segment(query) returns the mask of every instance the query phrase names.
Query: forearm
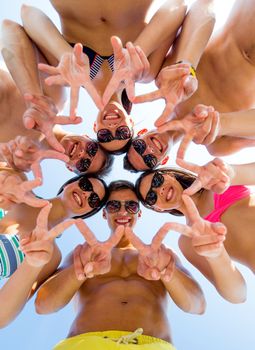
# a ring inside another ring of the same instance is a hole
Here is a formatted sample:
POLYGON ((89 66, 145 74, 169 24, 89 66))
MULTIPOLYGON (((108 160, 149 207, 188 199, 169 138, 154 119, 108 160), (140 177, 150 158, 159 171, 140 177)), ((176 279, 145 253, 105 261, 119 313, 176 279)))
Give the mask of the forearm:
POLYGON ((203 293, 200 287, 197 282, 195 282, 193 278, 188 274, 176 267, 173 273, 172 279, 168 282, 162 281, 170 296, 178 307, 182 309, 183 311, 196 314, 201 314, 205 312, 206 302, 203 293))
POLYGON ((134 44, 140 46, 143 50, 147 57, 155 50, 162 45, 167 38, 169 41, 169 47, 170 47, 176 35, 176 34, 184 19, 186 11, 186 7, 183 0, 167 0, 159 9, 154 15, 148 24, 135 40, 134 44))
POLYGON ((12 76, 22 95, 25 93, 41 94, 42 90, 40 84, 38 73, 37 64, 35 53, 33 46, 30 40, 26 34, 23 28, 18 24, 9 20, 4 20, 2 26, 2 54, 6 64, 12 76))
POLYGON ((255 139, 255 109, 250 109, 252 110, 247 110, 228 113, 220 113, 220 121, 219 136, 231 136, 249 138, 255 139))
POLYGON ((61 34, 51 20, 40 10, 32 6, 22 5, 21 16, 24 28, 29 36, 37 45, 48 60, 52 64, 52 59, 59 61, 62 55, 67 52, 72 52, 72 48, 65 40, 61 34))
POLYGON ((7 326, 10 322, 14 320, 21 311, 25 304, 29 296, 34 283, 36 280, 42 268, 36 268, 28 265, 25 258, 23 262, 5 284, 0 291, 0 328, 7 326))
POLYGON ((245 281, 243 277, 239 271, 235 266, 231 260, 228 254, 224 248, 221 254, 216 258, 206 258, 207 262, 208 262, 212 272, 213 283, 221 296, 227 300, 232 303, 243 303, 246 299, 246 285, 245 281))
POLYGON ((245 164, 241 164, 231 165, 232 170, 233 168, 233 173, 231 183, 231 185, 247 185, 247 186, 251 185, 255 185, 255 176, 254 178, 255 170, 255 163, 253 162, 254 163, 245 164))
POLYGON ((192 6, 187 15, 184 21, 181 32, 169 56, 165 61, 164 66, 170 65, 180 61, 188 61, 196 68, 199 62, 201 56, 212 33, 214 27, 215 21, 215 16, 213 10, 213 0, 197 0, 192 6))
POLYGON ((207 146, 206 147, 208 151, 211 155, 219 157, 222 156, 226 156, 234 153, 239 151, 244 148, 249 147, 254 147, 255 145, 255 140, 246 138, 235 137, 229 136, 221 136, 223 137, 218 137, 213 143, 207 146))
POLYGON ((79 281, 76 277, 74 267, 72 264, 71 266, 59 271, 45 282, 38 291, 36 301, 35 300, 36 311, 40 314, 46 314, 55 312, 59 310, 69 303, 72 298, 79 289, 84 282, 85 281, 79 281))

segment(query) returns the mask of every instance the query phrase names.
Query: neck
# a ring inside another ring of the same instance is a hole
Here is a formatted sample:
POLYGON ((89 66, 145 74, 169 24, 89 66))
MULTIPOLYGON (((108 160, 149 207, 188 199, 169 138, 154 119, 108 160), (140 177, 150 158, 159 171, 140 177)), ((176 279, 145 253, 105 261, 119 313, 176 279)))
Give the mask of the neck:
POLYGON ((51 199, 49 199, 49 202, 52 204, 52 208, 50 212, 49 219, 49 228, 54 227, 54 226, 68 218, 70 218, 70 216, 63 203, 60 197, 55 197, 51 199))

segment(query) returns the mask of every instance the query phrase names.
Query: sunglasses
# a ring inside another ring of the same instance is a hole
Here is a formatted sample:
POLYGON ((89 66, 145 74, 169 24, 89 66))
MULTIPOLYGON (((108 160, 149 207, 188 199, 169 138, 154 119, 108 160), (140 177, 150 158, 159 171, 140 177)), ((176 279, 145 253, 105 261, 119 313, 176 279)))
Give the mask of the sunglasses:
POLYGON ((87 154, 88 154, 90 158, 84 158, 80 158, 78 162, 76 164, 76 169, 80 172, 84 172, 88 170, 91 164, 91 158, 94 158, 97 152, 99 147, 97 143, 92 141, 92 142, 87 143, 86 150, 87 154))
POLYGON ((105 208, 108 213, 115 213, 119 211, 120 211, 122 203, 123 205, 124 203, 125 209, 126 211, 131 214, 137 214, 140 208, 138 202, 132 200, 126 201, 113 200, 109 200, 106 204, 105 208))
POLYGON ((141 139, 137 139, 132 142, 132 145, 135 151, 142 157, 145 164, 148 168, 152 169, 157 165, 158 161, 156 157, 154 155, 150 154, 143 156, 143 154, 145 151, 147 146, 145 141, 141 139))
POLYGON ((78 181, 78 185, 81 190, 87 192, 92 192, 88 198, 88 203, 91 208, 95 208, 99 207, 100 203, 100 199, 98 195, 94 192, 92 183, 86 178, 82 178, 78 181))
POLYGON ((153 188, 159 188, 164 182, 164 176, 158 172, 155 172, 154 176, 153 176, 150 188, 147 194, 145 199, 145 203, 151 206, 155 204, 157 200, 157 194, 154 190, 153 192, 153 188))
POLYGON ((105 143, 110 142, 114 140, 126 140, 132 137, 132 133, 130 129, 126 126, 120 126, 116 129, 115 138, 112 133, 109 129, 102 129, 98 130, 97 135, 97 140, 102 143, 105 143))

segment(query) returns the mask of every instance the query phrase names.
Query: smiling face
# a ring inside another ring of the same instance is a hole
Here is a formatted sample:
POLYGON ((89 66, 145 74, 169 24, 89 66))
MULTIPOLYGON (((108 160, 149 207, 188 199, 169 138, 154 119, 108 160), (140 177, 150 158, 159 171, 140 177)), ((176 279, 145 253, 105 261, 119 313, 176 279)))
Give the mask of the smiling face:
POLYGON ((143 135, 138 136, 137 138, 133 139, 132 143, 127 153, 128 159, 132 166, 137 170, 145 170, 152 169, 159 165, 164 158, 168 153, 171 146, 171 140, 168 133, 159 133, 156 131, 150 131, 143 135))
POLYGON ((123 107, 119 102, 114 101, 110 101, 105 107, 103 111, 98 114, 94 129, 97 134, 97 138, 100 144, 105 150, 112 151, 116 151, 123 148, 128 142, 132 136, 133 132, 133 124, 132 120, 127 113, 123 107))
POLYGON ((121 189, 119 190, 113 191, 110 195, 107 202, 116 200, 117 201, 121 201, 121 205, 120 210, 113 213, 108 212, 106 209, 103 209, 103 216, 107 221, 108 225, 110 228, 113 233, 119 225, 122 225, 127 226, 132 228, 136 225, 137 219, 141 216, 141 212, 140 209, 137 213, 133 214, 126 210, 124 202, 131 201, 138 202, 138 199, 135 193, 130 189, 121 189))
POLYGON ((164 173, 159 171, 155 171, 150 174, 142 178, 140 185, 139 190, 146 203, 150 206, 157 211, 167 211, 173 209, 177 209, 181 207, 182 203, 182 197, 183 189, 181 185, 175 178, 171 173, 164 173))
POLYGON ((91 212, 95 208, 99 206, 100 202, 105 196, 105 189, 103 184, 100 180, 93 178, 88 177, 88 182, 86 179, 84 183, 84 181, 78 180, 69 184, 65 186, 63 190, 59 196, 61 199, 64 206, 70 217, 81 215, 91 212))
POLYGON ((79 174, 87 172, 87 171, 92 172, 98 172, 104 165, 106 160, 106 156, 102 149, 99 146, 97 142, 91 139, 87 136, 67 135, 61 141, 62 146, 65 148, 65 154, 69 156, 70 160, 66 165, 68 169, 75 172, 79 174))

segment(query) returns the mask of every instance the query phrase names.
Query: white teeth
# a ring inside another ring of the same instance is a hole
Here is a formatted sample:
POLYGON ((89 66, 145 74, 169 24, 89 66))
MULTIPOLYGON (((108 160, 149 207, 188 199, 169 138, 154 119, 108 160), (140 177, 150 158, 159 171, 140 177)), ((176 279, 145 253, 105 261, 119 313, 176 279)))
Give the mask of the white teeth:
POLYGON ((117 218, 116 223, 121 224, 126 224, 131 220, 129 219, 118 219, 117 218))
POLYGON ((170 190, 168 192, 167 196, 167 200, 170 200, 172 197, 173 193, 173 189, 171 187, 170 190))
POLYGON ((115 114, 116 115, 112 114, 111 115, 107 115, 105 116, 105 120, 115 120, 119 119, 119 116, 115 114))
POLYGON ((75 200, 80 207, 82 206, 82 201, 79 195, 75 192, 73 192, 73 196, 75 200))
POLYGON ((68 156, 72 157, 75 153, 78 146, 78 145, 76 142, 71 150, 70 155, 68 156))
POLYGON ((160 151, 162 151, 162 146, 160 142, 155 138, 154 137, 151 139, 154 144, 158 149, 160 151))

